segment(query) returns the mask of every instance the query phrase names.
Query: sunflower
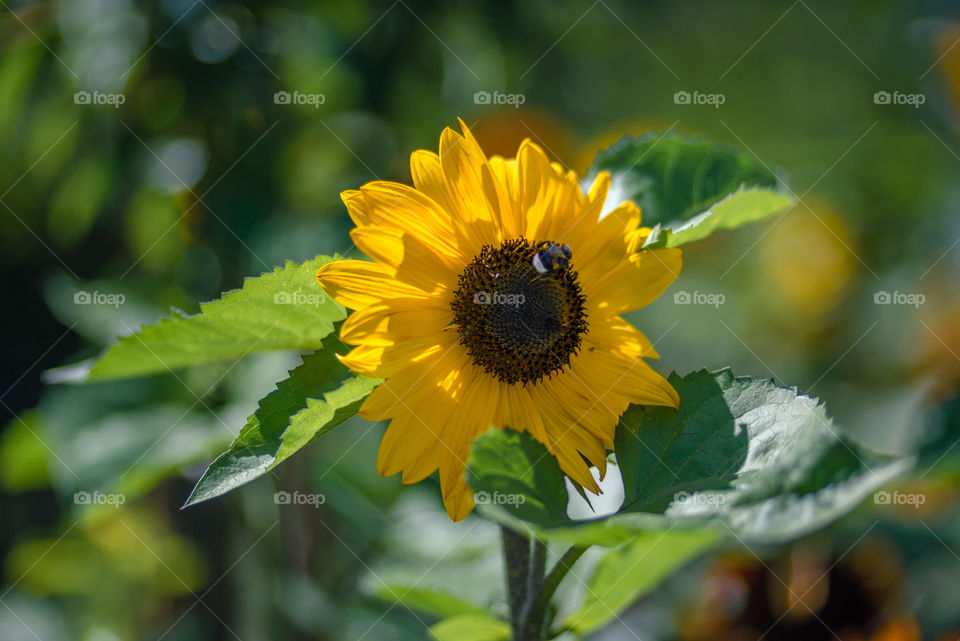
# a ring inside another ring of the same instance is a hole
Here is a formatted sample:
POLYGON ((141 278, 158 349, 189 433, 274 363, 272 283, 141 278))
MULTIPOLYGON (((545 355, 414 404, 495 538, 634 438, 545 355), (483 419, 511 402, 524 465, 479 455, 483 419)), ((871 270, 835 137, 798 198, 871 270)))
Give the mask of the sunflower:
POLYGON ((358 414, 371 421, 390 421, 379 448, 377 468, 384 477, 402 473, 403 483, 416 483, 438 471, 443 500, 451 520, 462 520, 475 505, 464 476, 471 440, 491 427, 530 432, 555 457, 564 473, 588 490, 599 492, 589 466, 598 466, 602 478, 620 414, 632 403, 676 407, 679 398, 668 382, 641 359, 658 357, 649 339, 619 315, 654 301, 679 274, 682 253, 677 249, 642 250, 649 228, 640 227, 640 209, 628 201, 601 215, 610 186, 610 174, 600 172, 585 195, 575 174, 550 161, 538 145, 523 141, 515 159, 486 156, 462 120, 462 135, 447 127, 441 135, 439 155, 422 149, 411 155, 413 186, 378 180, 341 195, 355 226, 350 235, 354 244, 374 261, 346 260, 327 263, 317 273, 318 282, 340 303, 354 311, 341 326, 341 340, 354 348, 341 361, 355 373, 386 379, 365 400, 358 414))

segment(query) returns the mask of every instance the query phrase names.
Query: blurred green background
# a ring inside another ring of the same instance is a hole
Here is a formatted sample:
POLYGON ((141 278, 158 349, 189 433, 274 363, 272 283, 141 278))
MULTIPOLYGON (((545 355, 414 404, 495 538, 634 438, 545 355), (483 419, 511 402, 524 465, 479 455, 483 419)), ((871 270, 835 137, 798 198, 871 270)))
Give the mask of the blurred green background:
MULTIPOLYGON (((4 0, 0 17, 0 261, 4 274, 2 405, 6 416, 0 436, 0 639, 111 641, 149 639, 421 639, 431 619, 381 597, 392 586, 442 587, 504 613, 497 530, 476 517, 452 526, 429 482, 408 489, 375 473, 375 455, 382 427, 355 419, 276 471, 230 496, 183 511, 178 509, 207 463, 228 444, 258 401, 297 361, 296 354, 272 354, 136 381, 88 386, 45 384, 42 371, 97 355, 117 337, 176 308, 187 311, 283 261, 352 250, 339 192, 377 178, 409 182, 408 155, 415 148, 435 149, 441 129, 464 117, 489 153, 513 154, 522 138, 533 138, 557 160, 584 173, 598 148, 651 129, 699 134, 746 149, 781 174, 802 202, 786 217, 689 247, 682 277, 662 299, 632 317, 658 346, 661 372, 731 365, 737 374, 772 378, 820 396, 844 430, 876 451, 915 452, 960 380, 960 140, 960 9, 952 2, 623 2, 308 2, 242 3, 207 0, 4 0), (277 506, 272 497, 278 489, 323 493, 322 506, 277 506), (723 95, 722 105, 677 103, 676 92, 723 95), (122 505, 85 506, 80 492, 123 495, 122 505), (710 294, 722 304, 682 304, 679 293, 710 294)), ((960 632, 960 516, 956 464, 926 458, 909 484, 926 499, 921 507, 868 504, 833 529, 783 550, 732 549, 691 566, 598 635, 596 639, 956 639, 960 632)))

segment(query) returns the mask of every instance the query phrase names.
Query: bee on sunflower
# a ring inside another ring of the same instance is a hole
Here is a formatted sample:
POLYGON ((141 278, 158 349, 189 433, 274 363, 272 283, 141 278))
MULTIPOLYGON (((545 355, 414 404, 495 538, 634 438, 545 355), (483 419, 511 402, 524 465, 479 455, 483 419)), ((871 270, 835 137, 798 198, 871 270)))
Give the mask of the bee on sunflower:
POLYGON ((358 414, 371 421, 390 421, 380 446, 377 465, 384 477, 401 473, 403 483, 416 483, 438 471, 444 504, 452 521, 464 519, 475 505, 464 471, 472 439, 492 427, 530 432, 555 457, 564 473, 589 491, 599 492, 589 466, 598 466, 602 479, 620 415, 631 403, 676 407, 680 399, 669 383, 642 360, 659 358, 647 337, 620 316, 655 300, 678 275, 683 260, 680 249, 641 249, 650 229, 640 226, 641 212, 635 204, 626 201, 602 216, 610 185, 610 174, 601 172, 584 195, 576 174, 550 162, 542 150, 528 140, 522 143, 515 158, 487 157, 462 120, 462 135, 447 127, 441 135, 439 154, 420 149, 411 155, 413 186, 378 180, 341 195, 355 226, 350 238, 374 262, 355 260, 332 261, 319 269, 316 279, 331 296, 353 312, 341 326, 340 340, 354 348, 340 360, 357 374, 386 379, 366 398, 358 414))

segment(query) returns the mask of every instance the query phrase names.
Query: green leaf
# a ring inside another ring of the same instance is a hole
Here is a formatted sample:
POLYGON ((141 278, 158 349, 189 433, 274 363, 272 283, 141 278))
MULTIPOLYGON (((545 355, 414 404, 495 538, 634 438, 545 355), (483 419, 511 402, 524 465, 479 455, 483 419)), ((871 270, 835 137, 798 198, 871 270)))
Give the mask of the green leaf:
POLYGON ((567 496, 562 473, 555 459, 538 441, 528 434, 498 429, 491 429, 473 441, 468 464, 468 483, 475 492, 475 502, 481 506, 487 505, 502 508, 512 515, 530 523, 548 527, 574 522, 566 516, 567 496))
POLYGON ((448 592, 432 588, 412 587, 396 584, 382 584, 375 589, 374 594, 379 598, 389 603, 400 605, 436 618, 445 618, 468 614, 485 615, 486 610, 448 592))
POLYGON ((707 531, 638 532, 630 542, 607 552, 600 560, 588 582, 584 604, 564 621, 565 626, 582 635, 601 627, 615 618, 637 599, 650 592, 681 566, 709 549, 719 541, 719 534, 707 531))
POLYGON ((486 614, 465 614, 446 619, 430 627, 429 631, 432 638, 438 641, 506 641, 511 638, 512 632, 509 625, 486 614))
POLYGON ((643 532, 712 528, 738 539, 763 543, 786 542, 826 526, 858 506, 869 494, 910 467, 914 460, 885 458, 862 449, 840 436, 818 400, 775 385, 772 381, 735 378, 729 370, 712 373, 702 370, 683 377, 673 374, 670 379, 681 398, 680 409, 631 406, 621 418, 616 437, 617 462, 624 482, 625 500, 618 514, 605 518, 574 522, 566 516, 567 497, 562 474, 553 457, 529 435, 493 429, 475 441, 468 469, 468 481, 479 496, 479 511, 484 515, 510 527, 528 527, 541 538, 585 545, 615 546, 643 532))
POLYGON ((324 256, 299 264, 288 262, 286 266, 245 281, 242 288, 224 294, 221 299, 201 304, 201 313, 190 317, 177 312, 171 317, 141 328, 135 334, 121 338, 90 370, 87 381, 97 381, 146 375, 204 363, 241 357, 256 351, 316 349, 324 338, 334 330, 334 324, 346 317, 345 309, 325 294, 314 277, 318 268, 334 259, 324 256))
POLYGON ((593 175, 600 171, 610 171, 613 183, 612 194, 619 201, 632 200, 642 209, 644 225, 655 227, 649 242, 653 247, 673 247, 704 238, 715 230, 730 229, 768 217, 790 206, 792 198, 777 192, 777 177, 752 156, 735 149, 683 135, 650 133, 636 138, 626 137, 598 154, 588 174, 593 175))
POLYGON ((907 468, 912 461, 885 459, 862 450, 839 436, 818 400, 775 385, 773 381, 734 377, 728 369, 713 373, 702 370, 683 377, 671 375, 670 380, 680 396, 680 410, 631 406, 622 417, 616 436, 617 457, 625 487, 625 499, 621 512, 665 513, 674 523, 718 523, 737 538, 768 542, 787 541, 821 528, 853 509, 871 492, 907 468))
POLYGON ((793 205, 793 198, 782 193, 760 189, 746 189, 728 196, 703 213, 681 223, 674 227, 655 227, 644 245, 645 248, 676 247, 705 238, 715 231, 732 229, 758 221, 785 210, 793 205))
POLYGON ((223 494, 261 476, 303 447, 335 428, 354 415, 362 402, 381 381, 353 374, 335 358, 337 353, 345 353, 346 349, 334 335, 321 342, 323 349, 302 358, 302 364, 290 372, 289 378, 278 384, 277 389, 261 399, 258 410, 254 413, 226 452, 213 461, 199 481, 187 501, 185 507, 223 494))

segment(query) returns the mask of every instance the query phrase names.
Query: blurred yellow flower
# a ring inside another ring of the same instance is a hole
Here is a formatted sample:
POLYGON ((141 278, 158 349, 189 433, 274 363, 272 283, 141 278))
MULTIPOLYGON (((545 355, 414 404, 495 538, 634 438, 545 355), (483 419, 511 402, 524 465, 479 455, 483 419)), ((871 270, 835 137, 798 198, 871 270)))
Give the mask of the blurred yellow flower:
POLYGON ((836 212, 827 204, 815 201, 806 201, 811 210, 799 205, 772 226, 761 246, 761 272, 772 282, 774 294, 781 304, 776 307, 787 317, 804 323, 820 317, 837 306, 848 287, 855 267, 855 243, 847 226, 836 212))
POLYGON ((960 387, 960 316, 960 302, 956 301, 955 284, 951 277, 945 277, 942 283, 937 281, 933 291, 937 293, 936 299, 950 301, 931 311, 924 311, 920 327, 916 330, 917 342, 912 351, 914 358, 913 368, 915 377, 932 383, 931 396, 936 400, 941 401, 955 394, 960 387))

